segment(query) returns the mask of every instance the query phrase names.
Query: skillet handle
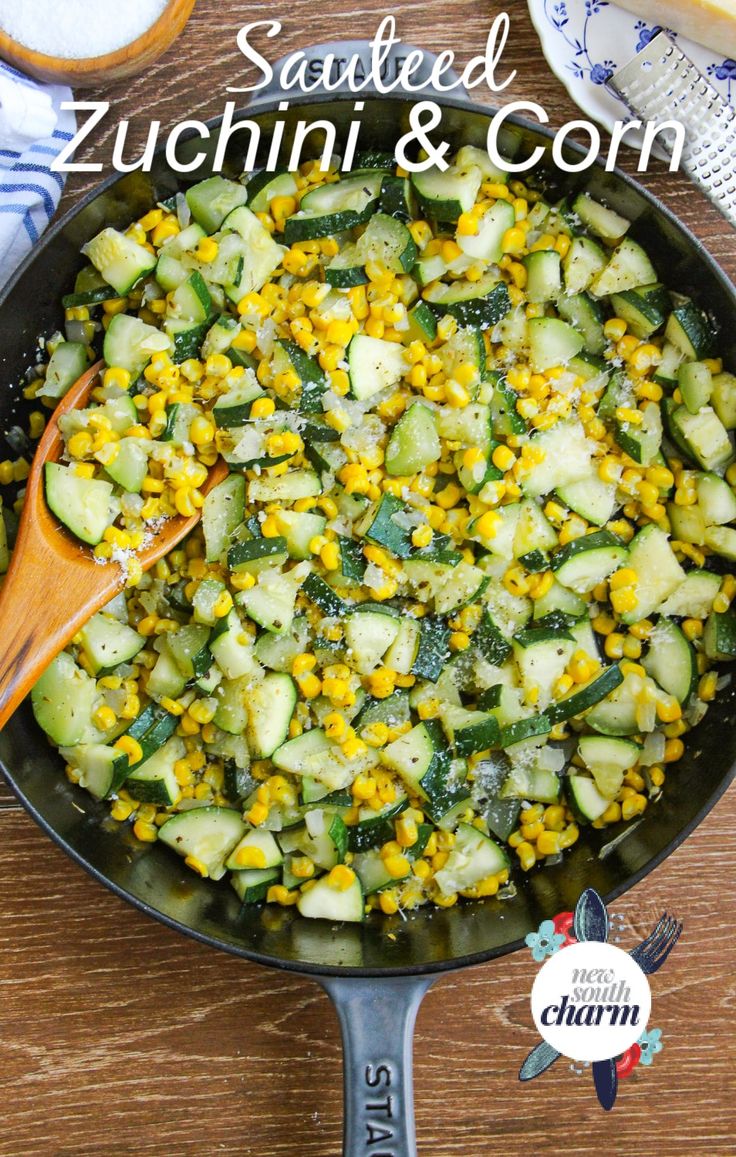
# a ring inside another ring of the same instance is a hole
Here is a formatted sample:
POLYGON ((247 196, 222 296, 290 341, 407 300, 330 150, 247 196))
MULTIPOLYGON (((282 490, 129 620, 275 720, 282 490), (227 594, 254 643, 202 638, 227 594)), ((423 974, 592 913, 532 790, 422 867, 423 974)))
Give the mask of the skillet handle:
POLYGON ((343 1157, 416 1157, 412 1071, 412 1036, 418 1008, 435 977, 411 976, 382 979, 373 978, 320 977, 319 982, 329 995, 336 1009, 340 1023, 344 1050, 344 1128, 343 1157))

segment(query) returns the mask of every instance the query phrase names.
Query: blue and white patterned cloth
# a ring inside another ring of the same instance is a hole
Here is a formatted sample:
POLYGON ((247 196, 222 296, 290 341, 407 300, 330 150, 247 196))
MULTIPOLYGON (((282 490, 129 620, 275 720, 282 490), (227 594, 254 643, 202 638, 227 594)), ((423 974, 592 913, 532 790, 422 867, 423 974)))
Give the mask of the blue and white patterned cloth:
POLYGON ((8 65, 0 62, 0 225, 0 288, 5 284, 32 246, 45 230, 56 210, 65 181, 64 174, 51 172, 50 167, 54 159, 74 134, 76 126, 74 111, 60 109, 61 103, 72 100, 71 90, 64 86, 39 84, 8 65), (3 92, 9 99, 3 101, 3 92))

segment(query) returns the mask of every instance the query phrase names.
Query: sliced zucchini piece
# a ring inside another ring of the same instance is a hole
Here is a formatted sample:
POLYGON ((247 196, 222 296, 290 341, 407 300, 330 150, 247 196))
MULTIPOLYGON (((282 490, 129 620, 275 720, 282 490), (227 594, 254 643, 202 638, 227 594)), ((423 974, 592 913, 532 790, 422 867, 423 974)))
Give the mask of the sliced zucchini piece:
POLYGON ((401 344, 357 333, 351 340, 346 353, 351 395, 359 400, 364 400, 385 389, 396 385, 408 368, 404 356, 404 349, 401 344))
POLYGON ((320 878, 310 885, 308 889, 301 892, 296 907, 302 917, 329 920, 335 923, 345 922, 358 923, 362 922, 365 915, 363 890, 357 873, 351 883, 336 885, 332 883, 330 876, 320 878))
POLYGON ((695 650, 678 625, 670 619, 661 616, 649 639, 649 644, 646 656, 642 659, 642 664, 649 675, 669 694, 674 696, 681 705, 685 704, 697 686, 698 675, 695 650))
MULTIPOLYGON (((157 260, 156 255, 124 234, 111 227, 106 227, 82 247, 82 252, 110 285, 115 289, 119 296, 124 297, 133 287, 139 281, 155 268, 157 260)), ((119 363, 107 363, 113 365, 119 363)))
POLYGON ((225 862, 247 830, 239 811, 227 808, 210 806, 190 809, 174 816, 163 824, 159 831, 159 839, 183 857, 192 858, 197 864, 197 870, 203 875, 215 880, 221 879, 226 871, 225 862))
POLYGON ((465 889, 471 888, 480 881, 490 876, 508 870, 510 862, 506 851, 482 832, 470 824, 460 823, 455 834, 455 841, 444 867, 435 873, 434 880, 443 895, 449 896, 465 889))
POLYGON ((590 287, 590 291, 598 298, 658 282, 657 274, 645 250, 630 238, 626 237, 614 251, 604 270, 595 278, 590 287))
POLYGON ((44 468, 44 491, 48 506, 63 525, 82 541, 94 546, 101 542, 105 531, 114 519, 115 512, 111 505, 113 490, 111 483, 98 479, 83 478, 76 474, 73 467, 54 462, 46 462, 44 468))
POLYGON ((610 208, 593 199, 586 193, 579 193, 572 202, 572 210, 588 230, 607 242, 615 242, 621 239, 630 227, 630 221, 610 208))
POLYGON ((389 475, 412 476, 429 464, 438 461, 441 455, 441 445, 433 412, 420 402, 414 402, 402 416, 394 427, 385 452, 385 466, 389 475))
POLYGON ((648 524, 636 535, 630 544, 627 565, 636 572, 638 579, 635 589, 637 601, 634 609, 621 615, 623 623, 629 624, 644 618, 659 610, 660 606, 675 592, 685 578, 685 572, 678 562, 671 548, 667 535, 654 524, 648 524))

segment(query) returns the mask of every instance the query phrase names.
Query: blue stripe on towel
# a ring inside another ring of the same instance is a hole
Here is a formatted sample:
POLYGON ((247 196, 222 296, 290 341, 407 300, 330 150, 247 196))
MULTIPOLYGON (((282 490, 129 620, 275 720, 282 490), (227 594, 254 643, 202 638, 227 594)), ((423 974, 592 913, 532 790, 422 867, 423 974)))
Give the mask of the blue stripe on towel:
POLYGON ((0 146, 0 279, 0 287, 5 283, 47 226, 57 209, 66 175, 50 171, 50 166, 66 142, 72 139, 76 126, 73 111, 60 109, 60 103, 72 101, 71 89, 60 86, 41 86, 9 65, 0 62, 0 74, 24 86, 46 88, 58 116, 57 126, 48 137, 35 141, 29 141, 19 150, 0 146))

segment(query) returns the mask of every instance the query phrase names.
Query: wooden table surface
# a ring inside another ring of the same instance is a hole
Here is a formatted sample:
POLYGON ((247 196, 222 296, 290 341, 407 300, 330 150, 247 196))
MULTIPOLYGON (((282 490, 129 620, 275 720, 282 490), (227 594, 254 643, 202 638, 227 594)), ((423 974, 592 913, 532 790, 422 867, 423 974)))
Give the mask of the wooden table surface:
MULTIPOLYGON (((110 895, 64 857, 2 788, 0 792, 0 871, 4 882, 0 974, 0 1148, 1 1157, 248 1154, 257 1157, 332 1157, 341 1150, 341 1068, 337 1020, 320 988, 299 976, 266 971, 180 937, 110 895)), ((734 861, 736 857, 736 793, 732 789, 682 848, 614 906, 627 920, 624 948, 645 933, 664 907, 685 919, 683 942, 654 982, 654 1023, 662 1028, 667 1045, 650 1070, 641 1068, 623 1084, 619 1103, 610 1115, 598 1109, 590 1083, 561 1063, 530 1086, 520 1086, 515 1073, 535 1038, 527 999, 536 968, 527 952, 439 980, 419 1013, 415 1043, 417 1132, 420 1157, 453 1157, 621 1154, 655 1149, 664 1157, 735 1154, 736 1096, 733 1014, 736 1003, 734 861)), ((183 38, 145 75, 87 95, 111 101, 116 118, 131 118, 131 145, 141 141, 153 116, 167 127, 192 114, 203 119, 221 112, 227 84, 242 83, 244 64, 235 43, 236 31, 250 20, 280 18, 284 25, 278 48, 284 53, 320 40, 369 36, 386 10, 377 0, 314 7, 308 0, 276 5, 262 0, 200 0, 183 38)), ((490 21, 504 5, 483 0, 403 0, 393 8, 401 37, 435 51, 451 47, 462 62, 483 49, 490 21)), ((557 127, 578 112, 545 63, 523 2, 511 7, 513 28, 504 61, 519 72, 506 98, 530 97, 544 104, 557 127)), ((686 180, 654 164, 643 180, 695 231, 732 277, 736 271, 736 234, 686 180)), ((110 117, 79 158, 109 160, 114 123, 110 117)), ((64 198, 68 207, 90 181, 75 175, 64 198)))

